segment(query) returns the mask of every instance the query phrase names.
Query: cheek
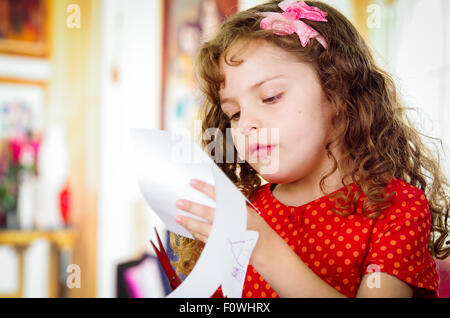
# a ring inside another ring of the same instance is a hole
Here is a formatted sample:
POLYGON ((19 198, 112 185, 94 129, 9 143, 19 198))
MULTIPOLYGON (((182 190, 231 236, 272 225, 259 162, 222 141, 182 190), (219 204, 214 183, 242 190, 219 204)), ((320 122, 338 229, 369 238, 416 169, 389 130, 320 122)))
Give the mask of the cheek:
POLYGON ((326 143, 327 135, 327 122, 317 114, 302 112, 298 112, 298 116, 292 116, 289 119, 280 130, 280 142, 287 148, 294 152, 304 154, 317 151, 319 148, 323 148, 326 143))
POLYGON ((244 157, 245 153, 245 139, 242 134, 238 133, 236 128, 236 130, 232 130, 232 137, 234 146, 241 157, 244 157))

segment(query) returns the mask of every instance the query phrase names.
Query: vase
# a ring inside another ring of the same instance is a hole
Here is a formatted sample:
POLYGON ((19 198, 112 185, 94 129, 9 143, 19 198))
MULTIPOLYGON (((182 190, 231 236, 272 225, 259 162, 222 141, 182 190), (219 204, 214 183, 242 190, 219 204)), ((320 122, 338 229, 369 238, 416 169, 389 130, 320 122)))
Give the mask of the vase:
POLYGON ((19 222, 17 210, 18 186, 17 182, 18 178, 11 184, 6 188, 10 190, 9 198, 3 202, 0 202, 0 229, 19 229, 19 222))
POLYGON ((6 216, 7 229, 19 229, 19 223, 18 221, 17 208, 7 211, 6 216))
POLYGON ((6 210, 2 207, 4 206, 0 205, 0 229, 2 229, 6 228, 7 224, 6 217, 6 210))
POLYGON ((17 222, 19 227, 23 230, 30 230, 34 228, 36 202, 37 201, 36 190, 37 177, 30 173, 23 173, 20 179, 18 191, 17 208, 17 222))
POLYGON ((0 229, 18 229, 19 227, 18 219, 17 210, 16 208, 7 210, 2 206, 0 206, 0 229))

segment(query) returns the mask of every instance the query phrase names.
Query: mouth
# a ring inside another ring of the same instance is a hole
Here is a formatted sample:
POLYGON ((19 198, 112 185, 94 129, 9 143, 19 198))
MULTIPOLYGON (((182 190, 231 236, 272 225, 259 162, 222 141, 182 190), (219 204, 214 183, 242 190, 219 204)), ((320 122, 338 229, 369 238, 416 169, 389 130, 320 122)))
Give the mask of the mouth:
POLYGON ((251 154, 252 155, 257 157, 266 156, 270 155, 272 151, 276 146, 272 145, 267 145, 253 144, 255 145, 251 145, 249 149, 251 154))

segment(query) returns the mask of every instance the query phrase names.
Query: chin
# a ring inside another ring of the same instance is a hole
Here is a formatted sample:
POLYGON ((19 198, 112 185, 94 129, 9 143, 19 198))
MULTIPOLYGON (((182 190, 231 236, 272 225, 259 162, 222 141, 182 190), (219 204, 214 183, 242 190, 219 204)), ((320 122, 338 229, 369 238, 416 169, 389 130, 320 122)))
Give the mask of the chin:
POLYGON ((265 180, 270 183, 283 184, 285 184, 293 181, 292 178, 290 178, 277 172, 278 173, 266 174, 261 174, 260 172, 260 176, 265 180))
POLYGON ((258 170, 257 170, 261 177, 265 180, 271 183, 282 184, 288 184, 302 179, 306 176, 302 174, 295 174, 291 171, 278 171, 274 173, 260 173, 264 171, 258 170))

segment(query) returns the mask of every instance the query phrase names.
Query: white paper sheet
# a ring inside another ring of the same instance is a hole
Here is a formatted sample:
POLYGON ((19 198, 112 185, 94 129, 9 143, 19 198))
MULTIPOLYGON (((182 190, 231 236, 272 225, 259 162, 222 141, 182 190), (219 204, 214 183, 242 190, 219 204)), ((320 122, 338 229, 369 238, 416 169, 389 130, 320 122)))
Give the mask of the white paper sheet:
POLYGON ((230 298, 240 298, 250 257, 258 238, 258 232, 246 231, 247 221, 246 198, 220 169, 202 150, 198 145, 185 137, 173 135, 166 131, 138 129, 132 129, 131 133, 135 146, 136 170, 141 191, 147 203, 158 215, 170 231, 191 238, 191 234, 175 222, 175 215, 182 214, 201 219, 177 208, 175 204, 178 199, 185 199, 215 208, 215 217, 210 236, 196 265, 190 274, 177 289, 168 296, 179 298, 201 298, 210 297, 221 284, 224 295, 230 298), (215 186, 216 190, 216 202, 189 185, 190 179, 199 179, 215 186))

